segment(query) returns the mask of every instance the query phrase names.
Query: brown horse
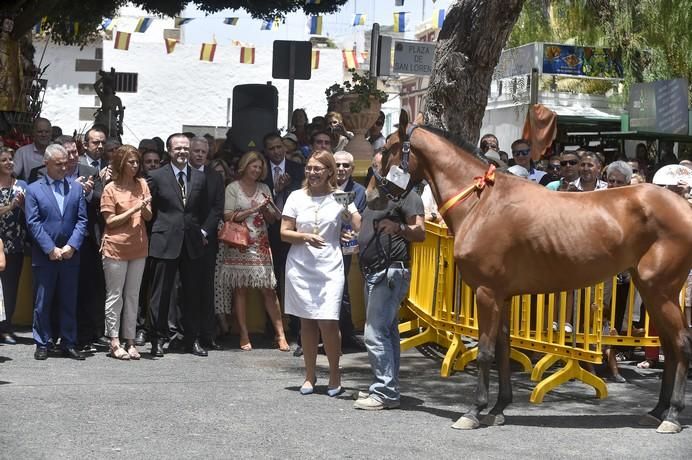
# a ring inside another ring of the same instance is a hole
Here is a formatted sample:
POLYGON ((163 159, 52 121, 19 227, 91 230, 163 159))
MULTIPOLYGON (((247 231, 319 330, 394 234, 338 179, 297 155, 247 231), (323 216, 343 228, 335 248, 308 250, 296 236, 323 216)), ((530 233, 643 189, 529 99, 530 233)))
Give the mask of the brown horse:
MULTIPOLYGON (((463 278, 476 291, 479 323, 478 359, 479 372, 475 406, 455 423, 455 428, 467 429, 476 428, 481 424, 504 424, 503 410, 512 400, 509 361, 508 299, 513 295, 566 291, 594 284, 629 269, 658 332, 666 358, 658 404, 639 422, 658 425, 658 432, 674 433, 682 430, 677 418, 683 407, 688 366, 692 355, 692 333, 688 328, 679 304, 679 293, 692 264, 692 210, 685 200, 669 191, 647 184, 594 192, 576 193, 554 192, 523 179, 502 173, 488 174, 489 166, 474 146, 464 142, 451 142, 447 133, 425 126, 410 125, 403 114, 399 129, 388 141, 382 163, 384 173, 394 166, 410 174, 409 185, 427 177, 445 221, 455 237, 454 256, 463 278), (499 394, 497 403, 483 419, 478 418, 488 403, 489 367, 496 357, 498 366, 499 394), (459 199, 458 192, 468 187, 465 198, 459 199)), ((368 205, 375 208, 386 194, 392 200, 411 190, 411 185, 405 190, 378 176, 368 186, 368 205)))

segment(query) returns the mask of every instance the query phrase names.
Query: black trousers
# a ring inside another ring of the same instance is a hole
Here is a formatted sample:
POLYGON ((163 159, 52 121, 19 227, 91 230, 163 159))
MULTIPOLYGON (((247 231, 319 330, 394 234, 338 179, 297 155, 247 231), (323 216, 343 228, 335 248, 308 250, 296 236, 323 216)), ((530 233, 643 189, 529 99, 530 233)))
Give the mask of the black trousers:
POLYGON ((147 330, 148 328, 147 321, 149 305, 149 301, 151 294, 150 289, 151 285, 152 261, 152 257, 147 257, 145 263, 145 267, 140 288, 137 322, 137 330, 147 330))
POLYGON ((218 242, 211 242, 205 248, 204 256, 201 259, 200 263, 203 274, 202 283, 200 287, 199 300, 201 309, 200 314, 201 323, 200 328, 200 337, 204 340, 208 342, 216 338, 216 319, 214 311, 214 279, 218 246, 218 242))
POLYGON ((152 292, 150 301, 149 316, 151 326, 150 337, 152 342, 167 339, 169 331, 169 314, 172 292, 175 287, 175 272, 179 270, 181 285, 181 295, 180 300, 185 341, 189 345, 199 339, 202 308, 199 298, 199 294, 202 289, 202 278, 204 274, 201 263, 201 258, 191 259, 184 248, 181 255, 176 259, 166 259, 152 258, 152 292))
POLYGON ((0 323, 0 333, 6 334, 13 332, 11 321, 16 308, 16 304, 20 277, 23 265, 24 257, 24 253, 5 254, 6 262, 6 267, 4 271, 0 272, 0 278, 2 282, 2 286, 5 308, 6 320, 0 323))
POLYGON ((341 332, 342 340, 347 339, 353 335, 354 331, 354 326, 352 320, 352 311, 349 291, 348 278, 352 259, 352 255, 343 256, 345 281, 344 282, 344 288, 339 318, 339 327, 341 332))
POLYGON ((101 256, 98 245, 92 238, 86 237, 79 251, 80 263, 77 309, 78 344, 85 344, 90 343, 95 339, 103 336, 105 331, 105 280, 101 256))

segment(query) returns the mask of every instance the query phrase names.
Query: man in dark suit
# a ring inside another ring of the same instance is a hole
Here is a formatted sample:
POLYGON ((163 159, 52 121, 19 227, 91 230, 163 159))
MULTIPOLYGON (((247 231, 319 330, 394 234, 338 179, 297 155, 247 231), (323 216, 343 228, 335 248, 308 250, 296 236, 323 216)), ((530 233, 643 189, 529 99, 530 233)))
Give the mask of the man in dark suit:
POLYGON ((214 309, 214 277, 218 247, 218 224, 223 216, 225 193, 223 177, 212 168, 206 167, 209 160, 209 143, 205 137, 196 137, 190 140, 190 166, 204 173, 206 178, 208 197, 206 201, 208 208, 207 217, 201 227, 207 232, 205 250, 201 261, 203 272, 203 284, 198 288, 201 322, 200 334, 203 346, 217 351, 222 348, 215 342, 216 330, 216 323, 214 309))
MULTIPOLYGON (((290 193, 301 188, 304 177, 304 166, 286 159, 286 149, 281 137, 278 133, 269 133, 263 138, 264 153, 268 160, 269 173, 264 180, 272 192, 274 201, 278 208, 282 211, 285 201, 290 193)), ((270 245, 272 253, 275 275, 277 279, 278 294, 282 307, 284 300, 284 274, 286 260, 290 244, 281 241, 280 234, 280 220, 268 226, 268 232, 270 245)), ((299 321, 292 318, 290 324, 291 331, 299 338, 299 321)))
POLYGON ((36 345, 34 357, 38 360, 45 360, 48 355, 48 345, 53 335, 51 324, 51 310, 55 304, 59 309, 59 332, 63 353, 72 359, 83 360, 85 356, 76 349, 77 331, 76 315, 77 297, 77 288, 80 265, 80 258, 75 253, 82 245, 86 231, 87 219, 84 192, 80 184, 68 181, 65 177, 68 163, 67 153, 62 146, 53 144, 47 147, 45 153, 46 175, 29 186, 27 190, 25 205, 27 225, 33 239, 32 252, 32 264, 34 283, 34 302, 33 335, 36 345))
POLYGON ((80 163, 90 166, 100 171, 108 165, 104 157, 106 138, 105 132, 100 127, 94 126, 85 133, 84 141, 85 155, 80 158, 80 163))
POLYGON ((202 226, 207 219, 208 209, 207 201, 208 195, 205 175, 188 164, 190 149, 190 140, 184 134, 175 134, 169 137, 167 145, 171 163, 149 173, 149 184, 154 212, 150 241, 149 254, 152 259, 152 291, 149 311, 151 330, 152 356, 163 357, 162 341, 168 336, 168 316, 171 294, 174 284, 176 271, 179 270, 182 288, 182 318, 186 349, 197 356, 208 356, 199 342, 201 310, 198 306, 198 293, 203 277, 202 259, 209 234, 202 226))
MULTIPOLYGON (((363 212, 366 206, 366 188, 353 180, 352 175, 354 168, 354 159, 352 154, 346 151, 337 151, 334 155, 337 168, 336 173, 337 191, 351 192, 355 192, 354 203, 359 213, 363 212)), ((348 280, 352 259, 352 255, 343 255, 345 281, 340 312, 339 325, 342 337, 342 348, 352 348, 360 350, 365 350, 364 344, 355 336, 353 322, 348 280)))

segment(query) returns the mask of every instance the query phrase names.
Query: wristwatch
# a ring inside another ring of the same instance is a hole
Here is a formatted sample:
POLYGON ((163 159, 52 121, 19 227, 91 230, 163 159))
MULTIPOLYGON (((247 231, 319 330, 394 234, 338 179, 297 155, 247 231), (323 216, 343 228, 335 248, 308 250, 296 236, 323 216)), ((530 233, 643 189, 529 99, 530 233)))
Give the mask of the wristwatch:
POLYGON ((399 226, 399 234, 401 234, 405 231, 407 227, 404 223, 400 223, 399 226))

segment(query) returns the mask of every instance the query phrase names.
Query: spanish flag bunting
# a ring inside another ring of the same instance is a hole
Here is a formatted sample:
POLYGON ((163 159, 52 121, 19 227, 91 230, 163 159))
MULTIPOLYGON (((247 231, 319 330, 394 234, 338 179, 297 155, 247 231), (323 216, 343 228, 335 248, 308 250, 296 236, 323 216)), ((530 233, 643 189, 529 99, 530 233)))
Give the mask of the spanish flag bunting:
POLYGON ((124 32, 118 31, 116 34, 114 42, 114 49, 126 50, 126 52, 129 48, 131 33, 124 32))
POLYGON ((350 68, 358 69, 359 65, 356 56, 356 50, 342 50, 342 55, 345 69, 352 69, 350 68))
POLYGON ((173 27, 178 28, 181 26, 190 22, 196 18, 190 18, 176 17, 174 21, 175 26, 173 27))
POLYGON ((366 21, 366 14, 360 13, 358 13, 354 15, 353 26, 361 25, 365 25, 366 21))
POLYGON ((143 17, 138 19, 138 21, 136 26, 134 32, 140 33, 144 33, 149 27, 153 21, 153 18, 143 17))
POLYGON ((237 17, 227 17, 229 18, 225 18, 223 22, 227 25, 237 25, 239 18, 237 17))
POLYGON ((404 0, 395 0, 395 6, 404 6, 404 0))
POLYGON ((261 30, 277 30, 279 27, 279 23, 280 19, 277 17, 273 18, 275 19, 265 20, 263 21, 261 26, 261 30))
POLYGON ((322 33, 322 23, 323 19, 322 16, 311 16, 309 19, 309 33, 312 35, 321 35, 322 33))
POLYGON ((240 52, 240 64, 254 64, 255 60, 255 47, 241 47, 240 52))
POLYGON ((396 12, 392 14, 394 17, 394 21, 393 30, 396 32, 405 32, 408 20, 408 12, 396 12))
POLYGON ((433 27, 438 29, 442 28, 445 17, 445 9, 438 9, 433 11, 433 27))
POLYGON ((213 62, 216 48, 216 43, 203 43, 201 48, 200 55, 200 60, 204 61, 213 62))
POLYGON ((311 63, 311 69, 318 69, 319 67, 320 50, 312 50, 311 63))
POLYGON ((306 0, 305 4, 308 5, 319 5, 321 1, 322 0, 306 0))
POLYGON ((177 40, 172 38, 165 38, 165 43, 167 54, 171 54, 174 50, 177 43, 177 40))

